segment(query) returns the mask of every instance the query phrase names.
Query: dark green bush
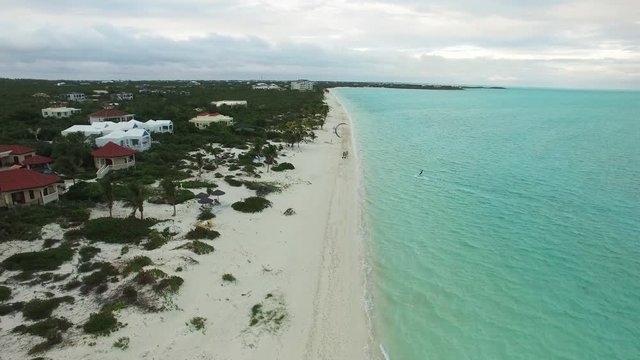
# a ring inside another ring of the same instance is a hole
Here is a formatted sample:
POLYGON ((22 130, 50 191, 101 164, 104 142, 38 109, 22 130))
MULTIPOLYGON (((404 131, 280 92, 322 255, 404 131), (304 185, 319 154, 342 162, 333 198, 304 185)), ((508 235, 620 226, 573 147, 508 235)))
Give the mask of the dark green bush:
POLYGON ((205 210, 201 210, 200 214, 197 217, 198 220, 203 221, 215 218, 215 216, 210 209, 203 209, 205 210))
POLYGON ((78 240, 82 238, 83 236, 83 231, 80 229, 72 229, 67 231, 66 231, 63 236, 65 240, 78 240))
POLYGON ((89 182, 79 181, 74 185, 70 186, 68 190, 62 197, 67 200, 78 201, 89 201, 95 203, 102 202, 103 200, 102 192, 99 184, 95 182, 89 182))
POLYGON ((184 281, 181 277, 175 276, 171 276, 171 277, 163 279, 154 287, 155 291, 161 293, 165 292, 172 293, 176 293, 184 281))
POLYGON ((90 318, 83 326, 84 331, 90 334, 106 336, 112 332, 118 330, 118 323, 112 311, 100 311, 102 312, 90 314, 90 318))
POLYGON ((271 207, 271 202, 265 198, 259 197, 250 197, 242 201, 237 202, 232 204, 232 208, 237 211, 248 213, 253 213, 260 212, 266 208, 271 207))
POLYGON ((54 245, 60 241, 56 239, 45 239, 43 243, 43 248, 50 248, 54 245))
POLYGON ((282 189, 276 185, 269 183, 263 182, 247 181, 243 181, 243 183, 248 189, 256 191, 256 195, 259 197, 263 197, 271 193, 278 192, 282 189))
POLYGON ((26 303, 22 309, 23 316, 28 319, 33 320, 38 320, 43 319, 49 317, 54 310, 63 302, 72 303, 74 302, 74 298, 70 296, 64 296, 64 297, 45 299, 34 299, 26 303))
POLYGON ((144 270, 139 272, 134 279, 139 285, 148 285, 156 283, 157 279, 166 278, 167 274, 162 271, 158 269, 153 269, 149 270, 144 270))
POLYGON ((189 181, 184 181, 180 183, 182 187, 183 188, 187 189, 202 188, 214 188, 218 186, 216 183, 206 181, 198 180, 187 180, 189 181))
POLYGON ((11 290, 9 287, 5 286, 0 286, 0 302, 2 302, 8 300, 11 296, 12 291, 11 290))
POLYGON ((88 261, 101 251, 101 249, 96 247, 90 246, 85 246, 79 249, 80 260, 83 262, 87 262, 88 261))
POLYGON ((214 230, 210 230, 203 227, 197 226, 186 234, 185 238, 188 239, 215 239, 220 236, 220 233, 214 230))
POLYGON ((110 243, 139 243, 141 240, 149 235, 150 231, 149 227, 157 223, 153 220, 149 219, 142 220, 135 218, 113 218, 105 217, 91 220, 86 223, 83 229, 83 233, 86 238, 93 241, 100 241, 110 243))
POLYGON ((235 187, 239 187, 243 185, 243 182, 235 179, 231 176, 227 176, 226 178, 225 176, 225 181, 231 186, 235 187))
POLYGON ((79 287, 83 284, 82 283, 79 279, 75 279, 70 281, 62 287, 64 288, 64 289, 68 291, 79 287))
POLYGON ((15 271, 15 270, 32 271, 54 270, 59 268, 63 263, 72 259, 74 251, 72 248, 67 245, 62 245, 56 248, 35 252, 28 252, 15 254, 4 260, 1 264, 5 269, 15 271))
POLYGON ((134 287, 130 286, 127 286, 123 289, 122 294, 122 299, 127 302, 130 303, 135 303, 137 299, 137 291, 134 287))
POLYGON ((292 170, 296 168, 290 163, 286 162, 283 162, 279 164, 272 167, 271 166, 271 170, 278 172, 286 170, 292 170))
POLYGON ((223 281, 231 282, 235 282, 236 280, 236 278, 231 274, 224 274, 222 277, 223 281))
POLYGON ((193 241, 185 244, 177 248, 182 249, 187 249, 199 255, 201 255, 209 253, 215 251, 214 247, 203 242, 196 240, 193 241))
POLYGON ((46 319, 27 326, 23 325, 18 326, 13 329, 12 332, 23 334, 28 334, 47 338, 59 331, 63 332, 70 328, 73 324, 66 319, 62 318, 51 317, 46 319))
POLYGON ((19 311, 23 309, 25 303, 23 302, 13 302, 15 303, 0 304, 0 316, 3 316, 12 313, 16 311, 19 311))
POLYGON ((142 270, 144 266, 152 265, 153 264, 152 260, 148 257, 144 256, 137 256, 130 260, 129 260, 123 271, 123 274, 126 275, 132 272, 138 272, 142 270))

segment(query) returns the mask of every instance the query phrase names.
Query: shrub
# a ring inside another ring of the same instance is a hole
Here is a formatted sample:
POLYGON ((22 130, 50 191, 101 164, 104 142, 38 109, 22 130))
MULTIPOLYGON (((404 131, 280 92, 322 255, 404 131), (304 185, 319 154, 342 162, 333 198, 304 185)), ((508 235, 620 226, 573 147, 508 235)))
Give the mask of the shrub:
POLYGON ((83 284, 82 283, 79 279, 76 279, 72 280, 63 286, 63 289, 67 290, 71 290, 79 287, 83 284))
POLYGON ((88 261, 101 251, 101 249, 96 247, 90 246, 83 246, 79 251, 80 259, 83 263, 88 261))
POLYGON ((231 186, 235 187, 239 187, 243 185, 243 182, 235 179, 231 176, 227 176, 226 178, 225 176, 225 181, 231 186))
POLYGON ((281 190, 278 186, 271 183, 261 182, 247 181, 243 181, 243 183, 248 189, 256 191, 256 196, 262 197, 274 192, 278 192, 281 190))
MULTIPOLYGON (((229 171, 235 171, 240 169, 240 166, 234 164, 234 165, 229 166, 229 171)), ((234 186, 233 184, 232 186, 234 186)))
POLYGON ((90 334, 107 336, 112 332, 118 330, 118 323, 112 311, 100 311, 102 312, 94 313, 90 314, 89 320, 83 325, 83 329, 85 332, 90 334))
POLYGON ((74 302, 74 298, 70 296, 65 296, 63 297, 47 299, 35 299, 30 301, 26 303, 22 309, 23 316, 28 319, 33 320, 38 320, 43 319, 49 317, 54 310, 63 302, 72 303, 74 302))
POLYGON ((197 217, 198 220, 201 221, 209 220, 210 219, 215 218, 215 216, 210 209, 203 209, 197 217))
POLYGON ((214 247, 203 242, 196 240, 193 241, 185 244, 179 247, 181 249, 187 249, 199 255, 201 255, 213 252, 215 250, 214 247))
POLYGON ((231 282, 235 282, 236 280, 236 278, 231 274, 224 274, 222 277, 223 281, 231 282))
POLYGON ((28 334, 47 338, 52 335, 59 331, 65 331, 69 329, 73 324, 64 318, 60 318, 52 317, 35 323, 28 326, 22 325, 15 327, 12 332, 23 334, 28 334))
POLYGON ((16 303, 0 304, 0 316, 2 316, 18 311, 22 310, 24 306, 24 302, 14 302, 16 303))
POLYGON ((278 172, 286 170, 292 170, 296 168, 290 163, 286 162, 283 162, 275 166, 271 167, 271 170, 278 172))
POLYGON ((122 350, 126 350, 129 346, 130 338, 128 337, 121 337, 116 341, 114 342, 113 347, 118 348, 122 350))
POLYGON ((197 226, 186 234, 185 237, 187 239, 215 239, 220 236, 219 232, 218 232, 214 230, 210 230, 203 227, 197 226))
POLYGON ((11 294, 12 292, 10 288, 6 286, 0 286, 0 302, 3 302, 7 300, 11 297, 11 294))
POLYGON ((132 272, 138 272, 142 270, 144 266, 152 265, 153 263, 151 259, 149 257, 145 256, 136 256, 131 260, 129 260, 123 272, 124 276, 132 272))
POLYGON ((204 334, 204 331, 206 326, 205 321, 206 323, 206 318, 200 317, 194 317, 186 324, 191 327, 197 331, 202 330, 204 334))
POLYGON ((136 276, 134 280, 140 285, 150 285, 156 283, 157 278, 166 278, 167 274, 162 271, 158 269, 152 269, 150 270, 144 270, 139 272, 136 276))
POLYGON ((8 270, 39 271, 58 269, 61 264, 70 260, 73 256, 74 250, 67 245, 62 245, 56 248, 35 252, 28 252, 15 254, 6 259, 2 263, 3 267, 8 270))
POLYGON ((218 172, 214 174, 215 178, 221 178, 225 177, 220 173, 218 172))
POLYGON ((218 186, 218 185, 212 182, 210 182, 199 180, 187 180, 189 181, 184 181, 180 183, 183 189, 184 188, 188 189, 201 188, 205 188, 209 187, 214 188, 218 186))
POLYGON ((54 239, 45 239, 43 243, 43 248, 50 248, 58 242, 58 240, 54 239))
POLYGON ((123 289, 122 294, 122 299, 129 303, 135 303, 137 299, 137 291, 134 287, 130 286, 127 286, 123 289))
POLYGON ((240 201, 232 204, 232 207, 234 210, 246 213, 253 213, 260 212, 266 208, 271 207, 271 202, 265 198, 259 197, 250 197, 242 201, 240 201))
POLYGON ((168 241, 167 237, 161 233, 156 230, 151 230, 148 241, 143 245, 144 249, 149 250, 153 250, 161 247, 167 243, 168 241))
POLYGON ((181 277, 175 276, 171 276, 171 277, 163 279, 155 286, 154 290, 160 293, 164 292, 175 293, 177 292, 184 281, 181 277))
POLYGON ((99 218, 88 221, 84 226, 83 233, 86 238, 93 241, 100 241, 108 243, 139 243, 141 239, 145 238, 149 235, 150 231, 149 227, 155 224, 155 221, 148 219, 141 220, 133 217, 125 218, 112 218, 107 217, 103 218, 99 218))
POLYGON ((101 202, 103 199, 102 192, 99 184, 94 182, 88 182, 80 181, 74 185, 70 186, 67 192, 63 196, 64 199, 76 201, 89 201, 95 203, 101 202))
POLYGON ((82 238, 83 236, 83 231, 80 229, 73 229, 66 231, 63 236, 64 239, 67 240, 78 240, 82 238))

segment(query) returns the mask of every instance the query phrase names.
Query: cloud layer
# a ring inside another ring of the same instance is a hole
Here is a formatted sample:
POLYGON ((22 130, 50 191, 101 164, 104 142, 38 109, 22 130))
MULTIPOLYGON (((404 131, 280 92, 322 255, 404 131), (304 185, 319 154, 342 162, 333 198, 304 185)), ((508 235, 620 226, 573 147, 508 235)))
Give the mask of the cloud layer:
POLYGON ((5 30, 0 35, 0 76, 81 79, 279 79, 308 78, 322 80, 396 81, 436 83, 570 87, 640 88, 640 7, 635 0, 572 0, 568 1, 546 0, 527 2, 520 0, 457 0, 424 2, 419 0, 319 0, 293 1, 238 0, 234 1, 188 0, 183 1, 155 0, 88 2, 23 0, 19 1, 0 0, 0 22, 5 30))

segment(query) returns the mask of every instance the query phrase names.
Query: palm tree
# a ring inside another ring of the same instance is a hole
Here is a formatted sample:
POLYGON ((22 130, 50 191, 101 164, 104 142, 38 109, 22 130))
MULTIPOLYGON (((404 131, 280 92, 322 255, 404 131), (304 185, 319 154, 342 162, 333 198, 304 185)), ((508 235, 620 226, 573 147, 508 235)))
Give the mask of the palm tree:
POLYGON ((110 176, 107 176, 102 179, 98 180, 102 193, 103 198, 107 203, 109 210, 109 217, 112 217, 112 212, 114 201, 114 196, 111 178, 110 176))
POLYGON ((173 205, 173 215, 171 216, 176 216, 176 211, 177 191, 176 186, 174 182, 169 179, 163 179, 160 184, 164 192, 164 196, 169 204, 173 205))
POLYGON ((267 170, 269 173, 270 166, 274 163, 277 156, 277 148, 276 146, 272 144, 267 144, 263 149, 263 155, 265 158, 265 164, 267 164, 267 170))
POLYGON ((128 197, 126 204, 126 206, 134 209, 133 214, 138 210, 140 211, 140 219, 143 220, 144 202, 146 198, 146 188, 137 182, 129 183, 128 190, 129 190, 128 197))
POLYGON ((195 158, 196 164, 198 168, 198 175, 201 176, 202 174, 202 169, 204 165, 204 163, 203 154, 199 152, 197 154, 196 152, 195 158))

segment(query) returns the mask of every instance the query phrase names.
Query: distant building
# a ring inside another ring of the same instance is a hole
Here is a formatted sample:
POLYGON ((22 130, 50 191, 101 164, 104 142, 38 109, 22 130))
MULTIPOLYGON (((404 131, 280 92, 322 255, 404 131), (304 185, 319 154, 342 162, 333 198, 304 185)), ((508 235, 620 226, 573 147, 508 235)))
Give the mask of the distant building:
POLYGON ((86 95, 83 93, 76 92, 72 92, 65 95, 65 98, 69 101, 74 101, 81 102, 86 100, 86 95))
POLYGON ((116 131, 126 131, 134 129, 143 129, 157 133, 173 133, 173 122, 170 120, 149 120, 146 122, 141 122, 132 118, 132 120, 117 123, 109 121, 99 122, 95 122, 89 125, 74 125, 66 129, 61 131, 62 136, 66 136, 73 133, 82 133, 85 137, 106 135, 116 131))
POLYGON ((93 92, 94 94, 99 96, 106 95, 110 92, 106 90, 93 90, 93 92))
POLYGON ((230 126, 233 122, 233 118, 228 116, 222 115, 218 113, 208 113, 204 112, 199 114, 195 117, 189 120, 189 122, 195 125, 199 129, 203 129, 214 123, 222 123, 230 126))
POLYGON ((126 92, 123 92, 115 94, 115 99, 119 101, 128 101, 133 100, 134 97, 132 93, 126 92))
POLYGON ((38 93, 34 93, 32 96, 32 97, 37 98, 41 98, 45 99, 50 97, 49 95, 45 93, 40 92, 38 93))
POLYGON ((227 106, 234 107, 241 106, 246 107, 249 103, 245 100, 221 100, 219 101, 213 101, 212 100, 211 105, 215 105, 216 107, 227 106))
POLYGON ((134 118, 134 114, 130 114, 120 110, 114 109, 103 109, 90 114, 89 121, 90 125, 96 122, 102 122, 106 121, 119 122, 132 120, 134 118))
POLYGON ((62 107, 52 107, 41 109, 42 116, 46 118, 50 117, 59 118, 67 118, 72 116, 81 112, 81 110, 76 108, 62 107))
POLYGON ((271 84, 261 83, 257 83, 259 84, 252 85, 252 89, 257 90, 279 90, 283 89, 281 87, 277 85, 272 83, 271 84))
POLYGON ((306 91, 308 91, 313 90, 314 84, 313 82, 306 80, 299 80, 291 82, 291 90, 306 91))
POLYGON ((62 183, 61 178, 56 175, 49 175, 40 173, 24 168, 20 168, 0 172, 0 207, 9 207, 37 204, 42 205, 59 200, 57 183, 62 183))
POLYGON ((153 133, 173 133, 174 129, 173 126, 173 122, 170 120, 148 120, 143 124, 143 128, 144 128, 153 133))

